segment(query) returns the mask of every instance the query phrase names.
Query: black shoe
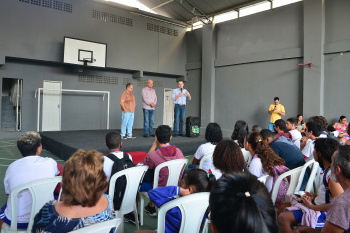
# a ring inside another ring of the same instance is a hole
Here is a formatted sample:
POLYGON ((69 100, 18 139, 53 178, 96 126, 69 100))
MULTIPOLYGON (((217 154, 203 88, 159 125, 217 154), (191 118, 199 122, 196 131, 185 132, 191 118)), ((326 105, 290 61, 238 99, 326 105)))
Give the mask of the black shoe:
POLYGON ((155 134, 152 134, 149 136, 154 137, 155 137, 155 134))
POLYGON ((150 207, 149 203, 144 209, 146 213, 147 212, 150 216, 154 217, 158 215, 157 214, 155 207, 150 207))
POLYGON ((178 134, 179 137, 182 137, 184 135, 182 134, 178 134))
POLYGON ((131 212, 129 213, 124 215, 124 222, 125 222, 136 224, 136 222, 135 217, 133 212, 131 212))
POLYGON ((147 138, 149 136, 146 134, 144 134, 144 137, 147 138))
POLYGON ((125 141, 128 137, 125 135, 126 136, 121 136, 121 139, 125 139, 125 141))
POLYGON ((135 137, 131 135, 132 136, 127 136, 127 139, 135 139, 137 137, 135 137))
POLYGON ((177 137, 177 134, 174 134, 171 136, 176 137, 177 137))

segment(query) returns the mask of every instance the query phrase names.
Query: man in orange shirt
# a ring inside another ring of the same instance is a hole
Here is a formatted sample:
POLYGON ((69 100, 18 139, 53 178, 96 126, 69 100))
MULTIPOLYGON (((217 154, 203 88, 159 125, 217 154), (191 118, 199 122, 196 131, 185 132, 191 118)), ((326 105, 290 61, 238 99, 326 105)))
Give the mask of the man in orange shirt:
POLYGON ((121 133, 121 137, 124 139, 134 139, 137 137, 133 137, 132 132, 132 128, 134 120, 134 114, 136 106, 135 97, 133 93, 132 94, 133 88, 133 84, 129 83, 126 86, 126 91, 122 93, 122 94, 120 98, 120 103, 122 112, 121 133), (127 130, 127 135, 126 133, 127 130))
POLYGON ((285 116, 285 109, 283 105, 281 103, 280 105, 279 97, 275 97, 274 100, 274 104, 271 104, 268 110, 268 114, 271 114, 270 123, 269 121, 268 129, 272 131, 273 133, 274 129, 274 124, 276 120, 281 119, 281 116, 285 116))

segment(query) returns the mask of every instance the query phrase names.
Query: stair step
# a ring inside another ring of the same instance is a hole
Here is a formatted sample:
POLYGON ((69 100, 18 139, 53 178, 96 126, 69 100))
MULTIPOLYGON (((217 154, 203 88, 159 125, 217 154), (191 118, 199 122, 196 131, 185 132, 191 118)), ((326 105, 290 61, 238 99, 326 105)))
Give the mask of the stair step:
POLYGON ((1 131, 4 132, 12 132, 16 131, 15 127, 1 127, 1 131))
POLYGON ((10 96, 2 96, 2 101, 10 101, 10 96))
POLYGON ((3 115, 2 114, 1 119, 2 122, 7 121, 16 121, 16 119, 14 115, 3 115))
POLYGON ((14 106, 2 106, 1 110, 2 108, 2 111, 13 111, 11 112, 15 111, 13 107, 14 106))
POLYGON ((13 106, 12 102, 8 101, 4 102, 3 100, 2 102, 2 106, 12 106, 13 108, 13 106))
POLYGON ((14 121, 2 121, 1 124, 2 127, 15 127, 16 126, 16 122, 14 121))
POLYGON ((7 115, 15 115, 15 111, 12 109, 10 110, 6 109, 2 109, 1 114, 2 116, 7 115))

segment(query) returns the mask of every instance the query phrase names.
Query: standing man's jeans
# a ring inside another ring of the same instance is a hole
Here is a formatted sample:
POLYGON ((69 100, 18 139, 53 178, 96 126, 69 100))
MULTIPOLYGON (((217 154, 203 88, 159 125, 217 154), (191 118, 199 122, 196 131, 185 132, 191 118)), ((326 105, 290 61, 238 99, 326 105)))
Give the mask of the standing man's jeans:
POLYGON ((179 132, 178 132, 180 135, 183 134, 183 126, 185 115, 186 110, 186 106, 184 105, 175 104, 174 113, 174 126, 173 130, 174 134, 177 134, 177 125, 179 120, 179 132))
POLYGON ((154 114, 155 110, 153 110, 143 109, 144 123, 144 135, 147 135, 148 133, 148 128, 149 130, 149 135, 153 135, 154 116, 154 114))
POLYGON ((134 112, 130 112, 124 113, 122 110, 122 116, 121 131, 121 135, 122 137, 126 135, 126 129, 127 131, 127 136, 132 136, 132 128, 134 120, 134 112))
POLYGON ((274 132, 274 128, 275 124, 270 122, 269 121, 268 129, 273 132, 274 132))

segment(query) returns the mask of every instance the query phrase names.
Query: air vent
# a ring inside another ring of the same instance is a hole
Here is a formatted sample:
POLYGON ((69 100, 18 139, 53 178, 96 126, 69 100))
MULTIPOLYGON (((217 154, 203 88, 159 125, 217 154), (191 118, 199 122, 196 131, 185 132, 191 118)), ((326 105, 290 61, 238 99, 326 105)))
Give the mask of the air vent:
POLYGON ((128 26, 133 26, 133 19, 122 16, 117 15, 108 13, 106 12, 99 11, 97 10, 93 10, 92 15, 93 18, 98 19, 104 21, 106 21, 121 24, 128 26))
POLYGON ((154 87, 157 88, 162 88, 163 86, 162 85, 162 81, 155 81, 154 83, 154 87))
POLYGON ((177 30, 170 28, 150 23, 147 23, 147 27, 146 25, 147 30, 156 32, 160 32, 160 33, 169 35, 173 36, 178 37, 178 30, 177 30))
POLYGON ((148 80, 137 80, 137 86, 144 87, 148 86, 147 85, 148 80))
POLYGON ((123 85, 126 86, 129 82, 130 84, 130 78, 123 78, 123 85))
POLYGON ((93 75, 89 75, 79 74, 78 82, 92 83, 103 84, 114 85, 118 85, 118 77, 99 76, 93 75))
POLYGON ((53 9, 70 13, 72 13, 73 9, 73 5, 69 3, 61 2, 63 1, 51 0, 19 0, 19 1, 24 3, 28 3, 32 5, 41 6, 47 8, 53 9))

